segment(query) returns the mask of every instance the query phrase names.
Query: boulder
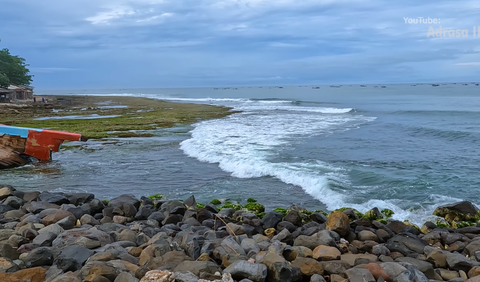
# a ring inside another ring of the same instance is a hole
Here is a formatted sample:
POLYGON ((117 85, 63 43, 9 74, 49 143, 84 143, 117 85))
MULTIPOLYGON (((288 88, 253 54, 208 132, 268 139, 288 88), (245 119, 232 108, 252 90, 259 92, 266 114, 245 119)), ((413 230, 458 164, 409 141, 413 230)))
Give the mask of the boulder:
POLYGON ((46 274, 47 270, 43 268, 39 267, 33 267, 35 268, 30 268, 18 271, 10 274, 11 273, 0 273, 0 281, 5 282, 44 282, 46 277, 46 274))
POLYGON ((343 237, 347 235, 350 230, 350 224, 348 216, 344 213, 339 211, 335 211, 328 216, 326 224, 326 229, 337 233, 341 236, 343 237))
POLYGON ((94 252, 82 246, 76 245, 71 245, 73 246, 68 246, 62 250, 59 256, 55 259, 54 264, 58 266, 63 272, 72 271, 76 271, 82 268, 83 264, 87 261, 88 258, 94 254, 94 252))
POLYGON ((478 221, 479 213, 479 209, 470 202, 468 201, 464 201, 451 204, 437 207, 433 213, 434 215, 445 218, 448 222, 459 221, 478 221))
POLYGON ((322 261, 338 260, 340 257, 341 253, 337 248, 328 246, 320 245, 313 250, 313 258, 322 261))
POLYGON ((292 260, 292 265, 299 268, 302 274, 302 275, 310 277, 316 274, 321 275, 323 275, 324 270, 322 264, 316 260, 311 258, 297 257, 293 262, 292 260))
POLYGON ((83 246, 89 249, 100 247, 113 242, 112 238, 106 233, 97 229, 98 228, 94 227, 89 229, 84 228, 74 229, 68 230, 62 233, 54 240, 52 245, 57 248, 61 248, 72 245, 78 245, 83 246))
POLYGON ((242 260, 237 260, 227 267, 223 272, 231 274, 233 279, 238 280, 245 279, 249 279, 253 281, 264 282, 266 278, 267 274, 267 267, 263 264, 257 264, 242 260))

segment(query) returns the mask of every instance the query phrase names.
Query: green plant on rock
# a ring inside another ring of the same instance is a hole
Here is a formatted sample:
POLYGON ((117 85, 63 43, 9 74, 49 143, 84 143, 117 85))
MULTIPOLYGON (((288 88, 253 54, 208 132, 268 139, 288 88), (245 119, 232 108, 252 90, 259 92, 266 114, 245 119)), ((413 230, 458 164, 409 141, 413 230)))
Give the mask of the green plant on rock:
POLYGON ((315 210, 315 213, 320 213, 324 215, 324 216, 328 216, 328 213, 325 212, 321 210, 315 210))
POLYGON ((475 226, 476 224, 475 222, 469 221, 452 221, 451 223, 451 227, 454 229, 462 228, 471 226, 475 226))
POLYGON ((147 197, 149 198, 153 201, 161 199, 163 199, 163 195, 159 194, 154 194, 147 197))
POLYGON ((249 202, 243 207, 250 211, 256 214, 265 211, 265 207, 262 205, 258 203, 253 202, 249 202))
POLYGON ((197 205, 197 209, 203 208, 206 206, 203 204, 199 203, 195 204, 197 205))
POLYGON ((210 203, 214 205, 218 205, 221 204, 221 201, 217 199, 213 199, 210 203))
POLYGON ((262 219, 265 215, 267 213, 263 212, 258 213, 256 214, 259 219, 262 219))
POLYGON ((288 210, 284 208, 278 207, 273 210, 275 212, 280 212, 283 216, 287 216, 286 215, 288 212, 288 210))
POLYGON ((384 217, 388 219, 388 218, 393 217, 391 216, 395 213, 392 210, 388 209, 384 209, 380 211, 382 212, 381 213, 385 216, 384 217))
POLYGON ((243 209, 243 206, 241 204, 237 203, 235 204, 233 204, 233 209, 237 211, 243 209))
POLYGON ((255 203, 258 201, 256 199, 252 198, 248 198, 247 201, 249 203, 255 203))
POLYGON ((309 211, 305 209, 301 209, 303 210, 300 210, 300 213, 308 215, 310 215, 314 213, 313 211, 309 211))
POLYGON ((377 221, 381 223, 386 225, 388 223, 386 219, 378 219, 377 221))
POLYGON ((226 201, 222 207, 221 207, 222 209, 229 208, 233 208, 233 204, 229 201, 226 201))

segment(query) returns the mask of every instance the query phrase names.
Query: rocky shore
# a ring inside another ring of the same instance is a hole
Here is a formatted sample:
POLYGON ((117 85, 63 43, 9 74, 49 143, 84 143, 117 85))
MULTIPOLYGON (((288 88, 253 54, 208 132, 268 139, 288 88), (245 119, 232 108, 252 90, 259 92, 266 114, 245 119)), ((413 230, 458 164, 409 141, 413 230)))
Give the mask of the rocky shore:
POLYGON ((167 200, 158 195, 138 199, 131 195, 122 195, 109 201, 97 199, 93 194, 79 193, 22 192, 10 186, 0 184, 0 281, 47 282, 66 282, 87 281, 91 282, 216 281, 222 282, 233 281, 296 281, 367 282, 480 281, 480 239, 479 210, 467 201, 437 208, 435 214, 445 219, 436 223, 427 222, 421 227, 389 219, 391 211, 373 209, 364 214, 347 208, 327 214, 321 211, 308 211, 296 206, 265 212, 262 205, 250 198, 243 204, 217 200, 205 205, 197 203, 194 196, 181 200, 167 200))

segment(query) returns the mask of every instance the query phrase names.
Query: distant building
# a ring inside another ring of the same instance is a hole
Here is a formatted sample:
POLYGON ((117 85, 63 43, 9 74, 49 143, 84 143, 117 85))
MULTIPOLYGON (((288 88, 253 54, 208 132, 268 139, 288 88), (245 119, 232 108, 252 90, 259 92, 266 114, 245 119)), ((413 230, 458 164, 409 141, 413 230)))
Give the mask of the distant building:
POLYGON ((34 88, 29 86, 15 85, 11 84, 8 88, 0 88, 0 102, 4 103, 8 102, 12 102, 18 100, 33 100, 33 90, 34 88))

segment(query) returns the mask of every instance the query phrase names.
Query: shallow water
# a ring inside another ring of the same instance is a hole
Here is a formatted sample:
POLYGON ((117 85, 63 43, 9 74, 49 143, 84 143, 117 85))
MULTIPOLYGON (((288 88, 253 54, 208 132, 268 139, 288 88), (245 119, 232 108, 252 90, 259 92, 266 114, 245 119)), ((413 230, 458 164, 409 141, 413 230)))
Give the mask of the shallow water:
POLYGON ((450 84, 437 87, 429 85, 389 85, 385 88, 375 87, 344 86, 336 88, 321 85, 319 90, 308 87, 286 87, 282 89, 273 87, 226 89, 147 89, 122 91, 106 90, 60 91, 56 93, 107 94, 135 96, 229 106, 242 111, 222 119, 206 121, 187 127, 155 131, 157 137, 120 139, 116 144, 104 145, 97 141, 89 141, 83 149, 66 150, 54 155, 55 162, 47 164, 37 164, 0 173, 1 181, 21 189, 70 190, 90 191, 106 199, 122 193, 133 193, 138 196, 160 193, 172 197, 185 198, 194 193, 203 202, 215 198, 229 198, 240 201, 252 196, 269 206, 287 206, 293 203, 314 209, 333 209, 351 205, 363 212, 374 206, 393 209, 397 219, 408 219, 417 223, 429 218, 435 206, 464 199, 480 204, 480 197, 476 190, 480 184, 480 178, 476 175, 480 162, 479 88, 473 84, 467 85, 450 84))

